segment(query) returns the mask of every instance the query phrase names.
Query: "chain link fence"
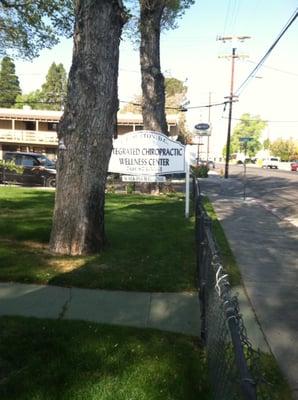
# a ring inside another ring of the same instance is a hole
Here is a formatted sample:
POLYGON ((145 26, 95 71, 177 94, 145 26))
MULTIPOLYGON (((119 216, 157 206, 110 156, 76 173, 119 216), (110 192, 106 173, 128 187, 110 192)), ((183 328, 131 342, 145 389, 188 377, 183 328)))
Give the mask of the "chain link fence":
POLYGON ((224 270, 218 249, 212 234, 211 221, 204 209, 198 181, 194 179, 193 184, 196 221, 197 272, 201 313, 201 339, 206 347, 209 372, 213 393, 214 400, 250 400, 263 399, 267 397, 259 395, 261 393, 258 386, 260 375, 257 371, 259 363, 259 353, 254 350, 248 339, 239 308, 237 297, 232 294, 228 277, 224 270))

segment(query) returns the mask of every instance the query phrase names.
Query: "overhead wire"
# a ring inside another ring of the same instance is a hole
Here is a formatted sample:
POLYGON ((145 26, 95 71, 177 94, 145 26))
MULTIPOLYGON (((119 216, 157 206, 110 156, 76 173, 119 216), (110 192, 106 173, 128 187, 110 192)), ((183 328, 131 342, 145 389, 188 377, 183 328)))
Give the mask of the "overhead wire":
MULTIPOLYGON (((283 73, 294 76, 297 76, 298 78, 298 74, 293 72, 283 70, 275 67, 264 65, 263 64, 263 68, 271 69, 272 70, 283 73)), ((253 64, 257 64, 258 63, 251 60, 245 60, 245 62, 253 64)))
POLYGON ((257 72, 271 53, 280 40, 293 23, 296 19, 298 16, 298 8, 297 8, 288 21, 280 33, 277 38, 270 47, 265 54, 261 59, 256 66, 250 73, 240 86, 238 88, 235 92, 235 95, 239 96, 239 95, 250 80, 251 79, 255 76, 257 72))

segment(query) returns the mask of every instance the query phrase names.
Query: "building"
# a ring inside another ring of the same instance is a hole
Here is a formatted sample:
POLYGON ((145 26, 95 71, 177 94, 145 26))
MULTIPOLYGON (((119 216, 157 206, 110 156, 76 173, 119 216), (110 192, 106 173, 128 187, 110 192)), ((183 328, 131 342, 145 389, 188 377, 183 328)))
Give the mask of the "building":
MULTIPOLYGON (((56 158, 58 143, 57 133, 57 129, 59 121, 62 115, 61 111, 23 109, 10 109, 0 108, 0 158, 2 160, 4 151, 32 151, 46 154, 50 158, 56 158)), ((123 114, 119 112, 118 117, 118 136, 133 131, 142 130, 142 116, 138 114, 128 113, 123 114)), ((177 137, 178 133, 178 115, 168 115, 167 118, 170 136, 177 137)))

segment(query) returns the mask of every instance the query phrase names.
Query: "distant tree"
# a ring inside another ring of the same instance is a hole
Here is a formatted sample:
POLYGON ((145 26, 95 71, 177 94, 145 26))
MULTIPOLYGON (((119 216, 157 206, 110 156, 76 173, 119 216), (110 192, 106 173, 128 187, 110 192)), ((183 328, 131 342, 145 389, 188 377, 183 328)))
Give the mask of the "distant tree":
POLYGON ((160 131, 167 134, 167 124, 165 114, 165 84, 164 77, 161 71, 160 58, 160 38, 161 30, 172 29, 177 26, 177 19, 182 16, 186 9, 190 7, 194 2, 194 0, 127 0, 128 6, 132 5, 133 18, 130 18, 132 22, 136 21, 135 26, 139 31, 140 35, 140 60, 143 98, 142 107, 143 120, 145 129, 160 131))
POLYGON ((58 64, 53 62, 49 69, 46 78, 46 82, 42 86, 40 93, 42 102, 44 103, 41 108, 51 110, 61 110, 66 98, 67 82, 67 76, 66 72, 62 63, 58 64))
POLYGON ((248 137, 251 139, 247 144, 247 153, 249 157, 253 157, 262 147, 260 140, 262 132, 266 126, 266 122, 262 120, 259 116, 252 116, 248 113, 246 113, 241 116, 240 121, 235 127, 232 134, 231 139, 231 153, 244 152, 245 147, 243 143, 239 139, 242 137, 248 137))
POLYGON ((124 106, 122 106, 120 111, 124 113, 130 113, 137 114, 141 114, 142 110, 142 96, 140 95, 135 95, 131 102, 124 104, 124 106))
MULTIPOLYGON (((173 77, 166 77, 165 80, 165 96, 166 104, 165 106, 166 114, 175 114, 179 113, 179 129, 178 140, 185 144, 189 140, 190 136, 190 132, 187 130, 186 123, 185 113, 180 112, 181 104, 185 98, 187 88, 182 81, 177 79, 173 77)), ((126 104, 121 108, 121 112, 130 112, 136 114, 140 114, 142 110, 141 108, 142 102, 142 96, 137 94, 131 102, 126 104)))
POLYGON ((30 0, 23 1, 9 0, 0 0, 0 40, 1 44, 0 51, 0 55, 16 55, 27 59, 31 59, 39 55, 40 50, 44 48, 50 48, 59 42, 61 36, 72 36, 73 32, 74 14, 74 4, 73 0, 40 0, 36 1, 30 0))
MULTIPOLYGON (((187 93, 187 88, 182 81, 172 77, 167 77, 169 78, 165 78, 165 99, 166 101, 165 106, 166 110, 166 114, 176 114, 179 109, 181 104, 185 97, 186 91, 187 93)), ((121 109, 122 112, 141 113, 142 101, 142 95, 135 95, 132 101, 124 105, 121 109)))
POLYGON ((270 149, 270 145, 271 143, 269 138, 265 139, 263 142, 263 146, 264 150, 268 150, 270 149))
POLYGON ((288 161, 294 158, 297 153, 297 142, 295 142, 292 138, 287 140, 281 139, 283 138, 278 138, 277 140, 273 141, 270 145, 270 151, 272 155, 279 157, 284 161, 288 161))
POLYGON ((27 94, 18 95, 15 102, 15 108, 22 108, 27 105, 34 109, 61 110, 65 101, 67 88, 67 79, 66 72, 62 64, 52 63, 48 71, 45 82, 40 89, 31 92, 27 94))
POLYGON ((185 100, 185 96, 187 92, 187 88, 182 81, 176 78, 172 77, 169 77, 165 78, 165 90, 166 108, 166 112, 169 113, 177 113, 181 106, 181 103, 185 100))
POLYGON ((181 105, 185 99, 187 91, 187 86, 185 86, 183 81, 173 77, 166 77, 165 80, 166 109, 166 114, 175 114, 179 113, 179 123, 178 121, 179 126, 178 139, 181 143, 185 144, 190 141, 191 134, 187 128, 186 121, 186 117, 185 113, 181 112, 181 105))
POLYGON ((10 108, 14 106, 16 97, 21 93, 20 85, 19 80, 15 72, 15 65, 13 61, 10 57, 4 57, 1 62, 0 79, 0 107, 5 107, 10 108))
POLYGON ((25 106, 29 106, 33 109, 41 109, 43 105, 42 95, 41 94, 41 90, 37 89, 37 90, 31 92, 27 94, 18 94, 15 100, 15 104, 14 107, 17 108, 21 109, 25 106))

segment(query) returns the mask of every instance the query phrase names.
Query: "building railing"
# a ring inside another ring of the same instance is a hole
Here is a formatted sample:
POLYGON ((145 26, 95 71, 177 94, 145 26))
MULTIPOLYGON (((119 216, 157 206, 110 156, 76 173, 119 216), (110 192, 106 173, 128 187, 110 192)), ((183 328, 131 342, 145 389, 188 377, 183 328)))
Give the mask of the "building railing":
POLYGON ((58 143, 57 133, 50 131, 42 131, 20 130, 16 130, 0 129, 0 142, 5 143, 11 143, 34 144, 38 144, 57 145, 58 143))
POLYGON ((224 270, 218 248, 212 233, 212 223, 203 206, 203 198, 200 192, 199 182, 194 177, 193 182, 194 202, 196 221, 197 276, 198 280, 201 315, 201 338, 206 348, 209 372, 214 400, 254 400, 264 398, 257 396, 258 388, 253 374, 258 364, 258 353, 252 347, 248 339, 242 318, 239 312, 239 306, 237 297, 232 295, 228 277, 224 270))

